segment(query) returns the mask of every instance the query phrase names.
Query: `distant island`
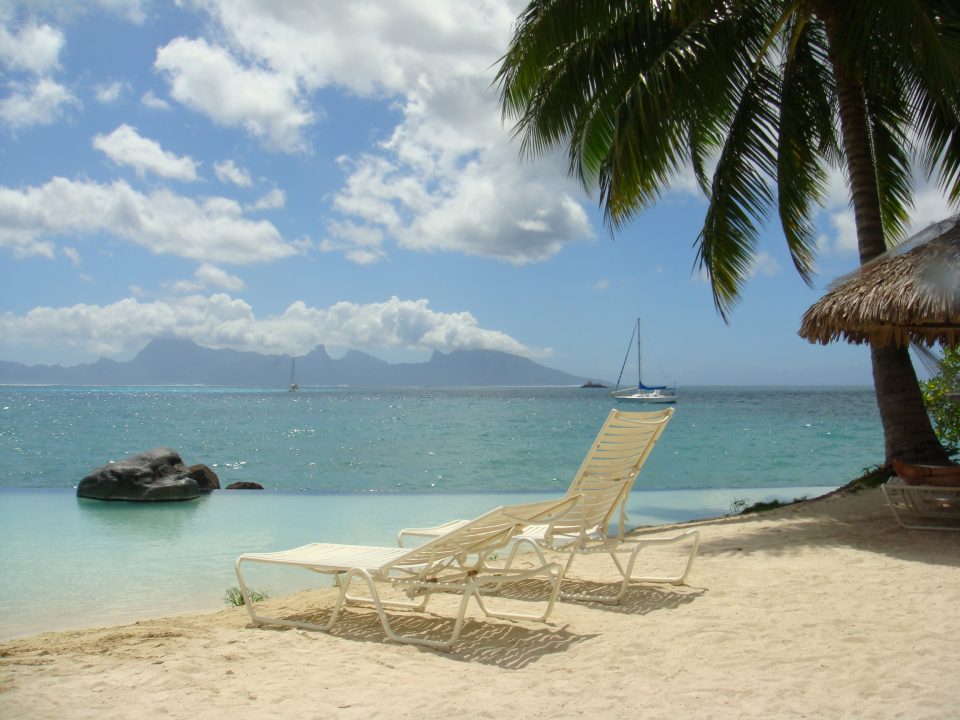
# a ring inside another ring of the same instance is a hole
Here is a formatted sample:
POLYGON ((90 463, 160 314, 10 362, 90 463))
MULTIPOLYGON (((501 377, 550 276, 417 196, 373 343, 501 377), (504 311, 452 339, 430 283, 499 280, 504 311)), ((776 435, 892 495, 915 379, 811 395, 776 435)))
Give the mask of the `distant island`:
MULTIPOLYGON (((184 339, 158 339, 151 342, 129 362, 119 362, 103 358, 95 362, 68 367, 56 365, 31 365, 0 361, 0 384, 109 385, 168 385, 287 386, 294 357, 287 355, 271 355, 231 350, 213 350, 184 339)), ((429 361, 417 363, 388 363, 363 352, 350 349, 343 358, 332 359, 322 345, 307 354, 296 358, 296 382, 302 386, 580 386, 583 378, 546 367, 521 356, 490 350, 465 350, 446 353, 435 351, 429 361)))

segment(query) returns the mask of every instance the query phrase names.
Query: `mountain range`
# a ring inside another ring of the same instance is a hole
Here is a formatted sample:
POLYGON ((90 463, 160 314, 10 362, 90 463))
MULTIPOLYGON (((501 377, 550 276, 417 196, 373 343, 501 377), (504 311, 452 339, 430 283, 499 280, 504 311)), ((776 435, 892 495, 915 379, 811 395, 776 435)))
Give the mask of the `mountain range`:
MULTIPOLYGON (((166 385, 287 386, 295 358, 288 355, 269 355, 225 349, 213 350, 184 339, 155 339, 128 362, 120 362, 103 358, 93 363, 67 367, 56 365, 31 365, 0 361, 0 384, 111 385, 166 385)), ((429 361, 417 363, 388 363, 363 352, 350 350, 341 358, 333 359, 321 345, 295 360, 295 380, 299 385, 336 386, 566 386, 582 384, 583 379, 539 364, 523 357, 492 350, 465 350, 446 353, 435 351, 429 361)))

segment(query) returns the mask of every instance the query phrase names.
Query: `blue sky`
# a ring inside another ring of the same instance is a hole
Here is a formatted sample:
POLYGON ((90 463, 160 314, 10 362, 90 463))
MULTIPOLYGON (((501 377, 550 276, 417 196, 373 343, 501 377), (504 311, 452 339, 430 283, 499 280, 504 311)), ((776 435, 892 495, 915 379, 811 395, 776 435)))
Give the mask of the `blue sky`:
MULTIPOLYGON (((829 202, 819 216, 820 248, 815 286, 808 289, 792 268, 776 223, 766 226, 754 271, 728 325, 715 313, 708 285, 694 268, 694 244, 706 205, 683 172, 661 202, 612 238, 603 225, 595 202, 566 177, 564 159, 523 160, 501 119, 491 81, 522 3, 492 0, 474 2, 263 0, 103 0, 81 3, 0 1, 0 360, 70 365, 103 357, 127 360, 155 336, 181 336, 211 347, 300 355, 323 343, 335 357, 351 346, 390 361, 427 359, 434 350, 488 348, 514 352, 585 378, 616 380, 636 316, 643 318, 645 380, 698 384, 870 384, 868 349, 843 345, 811 346, 796 335, 802 314, 832 279, 856 267, 855 240, 842 172, 834 173, 829 202)), ((950 209, 935 188, 919 184, 913 223, 916 230, 947 215, 950 209)))

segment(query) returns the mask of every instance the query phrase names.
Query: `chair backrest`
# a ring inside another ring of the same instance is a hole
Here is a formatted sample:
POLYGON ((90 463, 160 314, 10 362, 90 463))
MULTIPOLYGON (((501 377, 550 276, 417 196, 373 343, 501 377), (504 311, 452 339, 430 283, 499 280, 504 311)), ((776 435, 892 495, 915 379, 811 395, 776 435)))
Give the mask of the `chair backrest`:
POLYGON ((418 573, 427 573, 454 563, 465 561, 468 556, 489 553, 503 547, 516 535, 529 525, 550 522, 570 512, 580 502, 580 495, 568 495, 564 497, 538 502, 499 507, 457 528, 436 537, 395 559, 389 566, 397 568, 418 567, 418 573))
POLYGON ((674 413, 674 408, 668 408, 660 411, 646 412, 632 412, 615 409, 611 410, 591 448, 577 472, 568 490, 568 495, 583 495, 581 501, 575 508, 587 528, 598 527, 604 532, 619 509, 617 537, 623 537, 626 524, 626 504, 634 483, 644 464, 674 413))

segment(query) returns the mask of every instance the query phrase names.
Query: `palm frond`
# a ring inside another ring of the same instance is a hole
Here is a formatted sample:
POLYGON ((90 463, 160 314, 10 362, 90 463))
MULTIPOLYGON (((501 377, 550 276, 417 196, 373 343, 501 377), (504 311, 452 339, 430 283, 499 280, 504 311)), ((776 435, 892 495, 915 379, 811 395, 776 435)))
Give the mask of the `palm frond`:
POLYGON ((825 39, 816 25, 801 17, 789 31, 790 43, 784 60, 777 156, 778 207, 781 223, 794 265, 801 276, 809 285, 812 281, 816 236, 814 205, 821 205, 826 193, 827 180, 824 161, 838 142, 830 97, 833 91, 833 83, 826 57, 825 39))
POLYGON ((778 78, 765 63, 750 74, 745 88, 737 103, 737 110, 729 129, 721 156, 714 174, 711 196, 703 228, 699 237, 696 262, 710 277, 716 308, 725 320, 739 297, 743 282, 749 275, 756 248, 758 228, 753 220, 765 218, 774 200, 769 180, 776 176, 776 157, 778 78))

